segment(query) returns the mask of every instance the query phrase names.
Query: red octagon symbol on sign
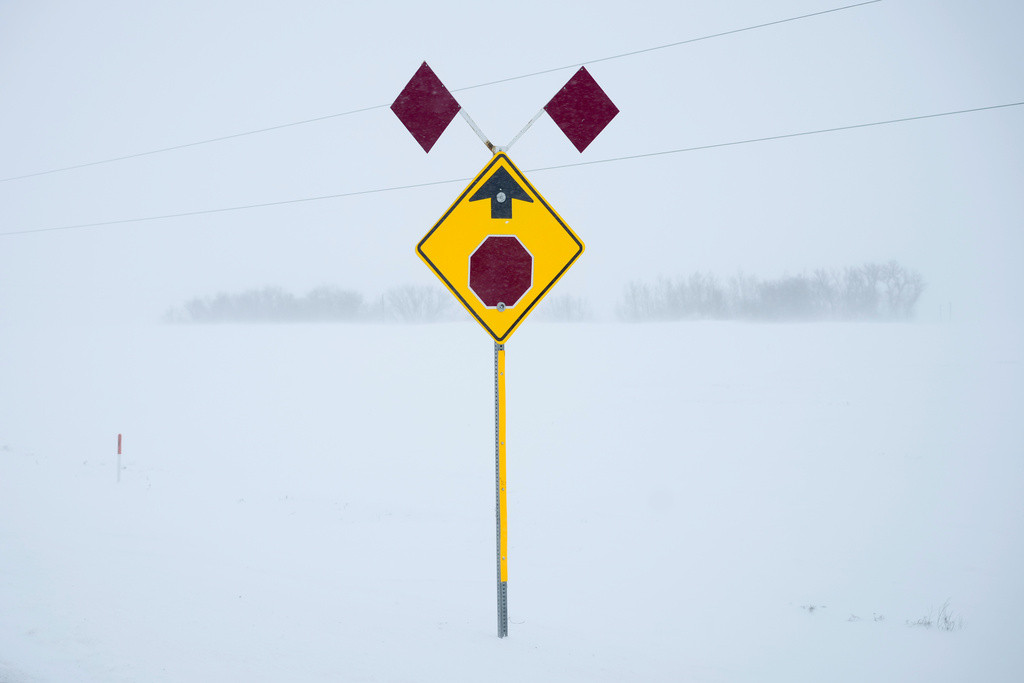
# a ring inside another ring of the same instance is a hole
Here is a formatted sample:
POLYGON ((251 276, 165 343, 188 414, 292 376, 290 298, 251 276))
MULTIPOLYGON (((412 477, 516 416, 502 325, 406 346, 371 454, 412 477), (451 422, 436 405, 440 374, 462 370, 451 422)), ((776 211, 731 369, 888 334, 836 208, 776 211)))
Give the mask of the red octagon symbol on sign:
POLYGON ((502 309, 513 307, 532 286, 533 276, 533 257, 515 235, 492 235, 485 238, 469 257, 469 287, 486 307, 502 309))

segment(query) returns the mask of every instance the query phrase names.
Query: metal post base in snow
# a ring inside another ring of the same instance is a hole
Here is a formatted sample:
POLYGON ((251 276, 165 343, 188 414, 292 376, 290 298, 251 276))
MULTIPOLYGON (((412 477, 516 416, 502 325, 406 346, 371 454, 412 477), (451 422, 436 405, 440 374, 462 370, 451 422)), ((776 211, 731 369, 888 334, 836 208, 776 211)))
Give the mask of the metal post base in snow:
POLYGON ((498 636, 501 638, 508 636, 507 594, 507 582, 498 581, 498 636))

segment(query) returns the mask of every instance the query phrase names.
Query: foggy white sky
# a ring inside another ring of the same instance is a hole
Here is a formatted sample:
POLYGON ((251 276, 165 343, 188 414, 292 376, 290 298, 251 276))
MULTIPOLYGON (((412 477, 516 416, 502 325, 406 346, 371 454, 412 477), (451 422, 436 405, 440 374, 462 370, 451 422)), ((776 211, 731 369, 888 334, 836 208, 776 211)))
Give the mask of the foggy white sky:
MULTIPOLYGON (((1007 0, 884 0, 877 4, 587 66, 622 112, 581 156, 545 116, 509 154, 587 245, 587 252, 554 291, 589 296, 597 309, 610 311, 627 281, 702 271, 768 276, 893 259, 922 272, 929 284, 919 317, 933 319, 940 303, 952 303, 955 314, 1023 318, 1021 260, 1024 249, 1024 107, 696 152, 531 173, 529 169, 1021 101, 1024 97, 1024 5, 1007 0)), ((169 3, 8 0, 0 5, 0 177, 6 178, 392 102, 423 59, 453 89, 838 7, 850 2, 817 0, 653 2, 532 2, 487 4, 445 1, 388 3, 191 1, 169 3)), ((0 237, 0 315, 4 321, 154 320, 189 297, 275 284, 299 293, 323 284, 356 289, 371 296, 395 284, 435 284, 413 247, 463 189, 465 182, 348 198, 104 227, 0 237)), ((0 233, 285 200, 474 176, 490 155, 461 119, 456 119, 427 156, 387 107, 349 116, 115 163, 0 183, 0 233)), ((573 73, 571 69, 454 94, 492 139, 506 143, 573 73)))

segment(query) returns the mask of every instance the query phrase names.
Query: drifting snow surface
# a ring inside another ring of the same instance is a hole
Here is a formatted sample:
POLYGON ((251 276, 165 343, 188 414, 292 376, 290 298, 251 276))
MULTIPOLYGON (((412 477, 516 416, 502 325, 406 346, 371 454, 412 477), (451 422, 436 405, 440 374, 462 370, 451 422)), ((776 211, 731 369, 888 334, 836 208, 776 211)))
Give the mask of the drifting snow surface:
POLYGON ((1010 681, 1022 677, 1024 429, 1024 367, 1019 339, 962 335, 950 325, 847 324, 771 325, 716 323, 621 325, 527 324, 507 346, 509 444, 510 638, 496 638, 492 344, 477 326, 467 323, 430 326, 175 326, 51 331, 0 329, 0 680, 6 683, 298 681, 1010 681), (946 601, 957 630, 907 625, 927 617, 936 622, 946 601), (123 471, 116 482, 116 434, 124 433, 123 471))

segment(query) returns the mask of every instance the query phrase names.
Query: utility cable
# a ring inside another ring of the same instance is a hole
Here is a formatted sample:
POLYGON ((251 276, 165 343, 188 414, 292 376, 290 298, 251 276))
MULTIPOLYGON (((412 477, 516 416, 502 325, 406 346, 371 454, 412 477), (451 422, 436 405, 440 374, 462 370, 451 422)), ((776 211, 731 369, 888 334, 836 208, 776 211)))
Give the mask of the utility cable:
MULTIPOLYGON (((117 162, 239 138, 323 121, 389 107, 390 103, 369 106, 337 113, 191 142, 130 154, 8 177, 0 178, 0 183, 20 180, 117 162)), ((527 78, 577 67, 631 56, 750 31, 874 4, 884 0, 868 0, 859 3, 802 15, 666 44, 598 58, 591 60, 510 77, 455 89, 451 92, 459 92, 527 78)))
POLYGON ((387 107, 388 105, 377 105, 333 114, 232 134, 141 152, 89 162, 4 178, 0 179, 0 183, 24 179, 74 170, 148 156, 171 151, 184 149, 277 130, 293 127, 387 107))
POLYGON ((575 63, 502 79, 496 80, 452 90, 452 92, 459 92, 555 72, 646 53, 722 37, 769 27, 842 11, 882 2, 882 0, 868 0, 859 3, 816 12, 745 27, 661 45, 575 63))
MULTIPOLYGON (((1024 101, 893 119, 756 138, 667 150, 552 166, 527 169, 531 173, 575 167, 713 149, 873 127, 1022 106, 1024 101)), ((4 232, 0 232, 0 237, 117 225, 277 206, 404 190, 468 181, 472 178, 456 178, 445 180, 348 192, 294 199, 211 209, 182 212, 144 217, 4 232)))
POLYGON ((530 173, 572 167, 613 162, 705 150, 807 136, 922 120, 934 118, 952 116, 1024 105, 1024 101, 909 117, 821 129, 720 143, 610 158, 597 160, 576 162, 568 164, 529 169, 530 173))
POLYGON ((166 214, 145 217, 50 227, 49 228, 31 229, 0 233, 0 237, 5 236, 89 228, 193 216, 270 207, 371 194, 418 188, 467 181, 472 178, 459 178, 454 179, 372 189, 293 199, 204 210, 199 210, 166 214))

